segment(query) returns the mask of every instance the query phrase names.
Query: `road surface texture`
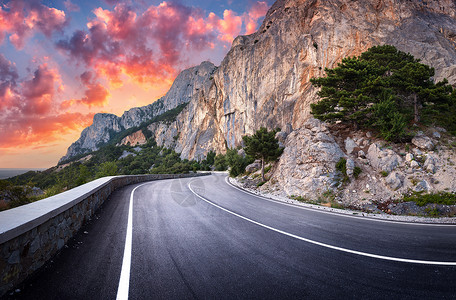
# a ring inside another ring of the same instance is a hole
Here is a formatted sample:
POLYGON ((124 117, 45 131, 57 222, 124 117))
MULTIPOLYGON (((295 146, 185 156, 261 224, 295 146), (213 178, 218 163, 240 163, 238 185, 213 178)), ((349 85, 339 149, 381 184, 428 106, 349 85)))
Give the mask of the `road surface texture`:
POLYGON ((13 299, 117 299, 237 299, 426 299, 454 299, 456 295, 456 226, 415 224, 382 221, 323 212, 284 204, 249 194, 228 184, 225 179, 226 175, 212 175, 204 177, 156 181, 126 187, 113 193, 90 222, 78 234, 45 268, 19 287, 20 291, 6 297, 13 299), (131 234, 127 234, 130 214, 131 234))

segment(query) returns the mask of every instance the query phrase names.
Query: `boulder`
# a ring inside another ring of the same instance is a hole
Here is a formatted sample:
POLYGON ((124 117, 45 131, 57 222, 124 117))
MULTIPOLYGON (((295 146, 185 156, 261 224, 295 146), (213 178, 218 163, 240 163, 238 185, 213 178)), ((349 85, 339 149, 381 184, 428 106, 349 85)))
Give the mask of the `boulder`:
POLYGON ((252 173, 258 171, 261 167, 261 161, 259 160, 255 160, 253 163, 248 165, 245 170, 248 173, 252 173))
POLYGON ((423 181, 418 182, 414 188, 413 190, 416 192, 425 192, 429 191, 430 187, 429 183, 425 180, 421 180, 423 181))
POLYGON ((345 140, 345 145, 346 153, 351 155, 354 149, 354 148, 358 147, 354 140, 349 137, 348 136, 345 140))
POLYGON ((426 160, 423 165, 423 168, 427 171, 431 173, 435 173, 436 169, 436 165, 438 160, 436 156, 432 155, 428 155, 426 158, 426 160))
POLYGON ((367 157, 366 156, 365 152, 363 150, 359 150, 361 151, 358 151, 358 157, 363 158, 367 157))
POLYGON ((384 171, 389 173, 397 167, 399 166, 402 161, 401 157, 394 152, 390 149, 382 149, 378 143, 375 143, 370 146, 368 150, 367 157, 372 167, 378 171, 384 171))
POLYGON ((415 169, 420 167, 420 165, 417 161, 413 160, 410 164, 411 168, 415 169))
POLYGON ((327 131, 323 123, 315 119, 311 119, 302 127, 295 130, 287 137, 286 146, 283 153, 280 158, 273 176, 271 180, 275 181, 280 188, 288 195, 300 195, 311 198, 316 198, 329 189, 335 188, 339 182, 338 173, 334 167, 341 157, 345 157, 344 153, 339 146, 332 135, 327 131))
POLYGON ((412 139, 412 143, 419 148, 427 150, 431 150, 434 149, 435 146, 431 139, 423 134, 418 134, 412 139))
POLYGON ((388 186, 394 190, 396 190, 402 187, 403 185, 404 180, 405 176, 401 173, 396 171, 392 171, 385 179, 385 181, 388 186))

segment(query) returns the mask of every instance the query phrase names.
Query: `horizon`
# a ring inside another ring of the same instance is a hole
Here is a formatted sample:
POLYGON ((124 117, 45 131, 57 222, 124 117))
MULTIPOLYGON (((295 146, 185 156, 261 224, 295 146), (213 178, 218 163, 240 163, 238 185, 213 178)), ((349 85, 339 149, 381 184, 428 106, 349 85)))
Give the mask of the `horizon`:
POLYGON ((57 165, 59 159, 66 154, 67 148, 78 139, 83 129, 91 124, 95 113, 109 113, 121 116, 124 111, 153 103, 165 94, 180 71, 208 60, 218 66, 229 50, 234 37, 256 32, 273 0, 258 1, 221 0, 215 1, 151 1, 141 2, 101 0, 91 1, 60 1, 20 0, 16 1, 0 1, 0 15, 5 21, 0 26, 0 77, 4 82, 0 89, 0 169, 43 169, 57 165))

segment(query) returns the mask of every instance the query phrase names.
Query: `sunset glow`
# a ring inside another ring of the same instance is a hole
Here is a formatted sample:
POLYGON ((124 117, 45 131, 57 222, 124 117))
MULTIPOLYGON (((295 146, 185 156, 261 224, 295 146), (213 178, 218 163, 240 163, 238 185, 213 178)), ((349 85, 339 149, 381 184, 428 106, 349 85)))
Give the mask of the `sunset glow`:
POLYGON ((207 1, 128 1, 80 1, 0 0, 0 168, 41 168, 54 166, 60 157, 64 155, 68 146, 78 138, 82 129, 91 124, 94 113, 105 112, 120 115, 130 108, 150 104, 165 94, 179 72, 204 60, 209 60, 218 65, 228 50, 234 38, 241 34, 250 34, 256 31, 272 1, 233 1, 229 0, 207 1))

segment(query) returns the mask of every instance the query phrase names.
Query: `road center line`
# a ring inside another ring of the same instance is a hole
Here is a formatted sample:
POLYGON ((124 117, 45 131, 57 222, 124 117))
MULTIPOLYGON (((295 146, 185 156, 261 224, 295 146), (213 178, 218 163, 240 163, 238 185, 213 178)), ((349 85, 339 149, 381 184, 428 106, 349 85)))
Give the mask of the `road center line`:
POLYGON ((132 228, 133 216, 133 204, 134 192, 140 187, 151 183, 150 182, 139 185, 132 190, 130 197, 128 219, 125 244, 124 253, 121 272, 116 299, 119 300, 127 300, 129 292, 130 270, 131 266, 132 244, 132 234, 133 226, 132 228))
POLYGON ((445 227, 456 226, 456 224, 448 223, 436 224, 438 223, 426 223, 412 222, 392 220, 388 219, 384 220, 379 218, 366 216, 352 215, 331 211, 323 210, 319 208, 307 207, 285 202, 278 200, 268 198, 264 196, 255 194, 251 192, 245 190, 229 182, 228 176, 226 176, 225 181, 228 185, 246 194, 260 199, 279 204, 305 210, 321 213, 335 215, 342 217, 359 219, 360 220, 377 222, 390 223, 400 224, 405 225, 424 226, 445 227))
POLYGON ((207 203, 235 216, 257 225, 265 228, 282 234, 290 237, 310 243, 316 245, 335 250, 367 257, 374 258, 391 261, 410 263, 432 265, 456 266, 456 262, 443 262, 435 261, 417 260, 391 257, 373 254, 344 248, 323 243, 302 237, 280 230, 264 224, 253 220, 222 207, 203 197, 196 193, 192 188, 189 181, 188 187, 192 193, 207 203))

